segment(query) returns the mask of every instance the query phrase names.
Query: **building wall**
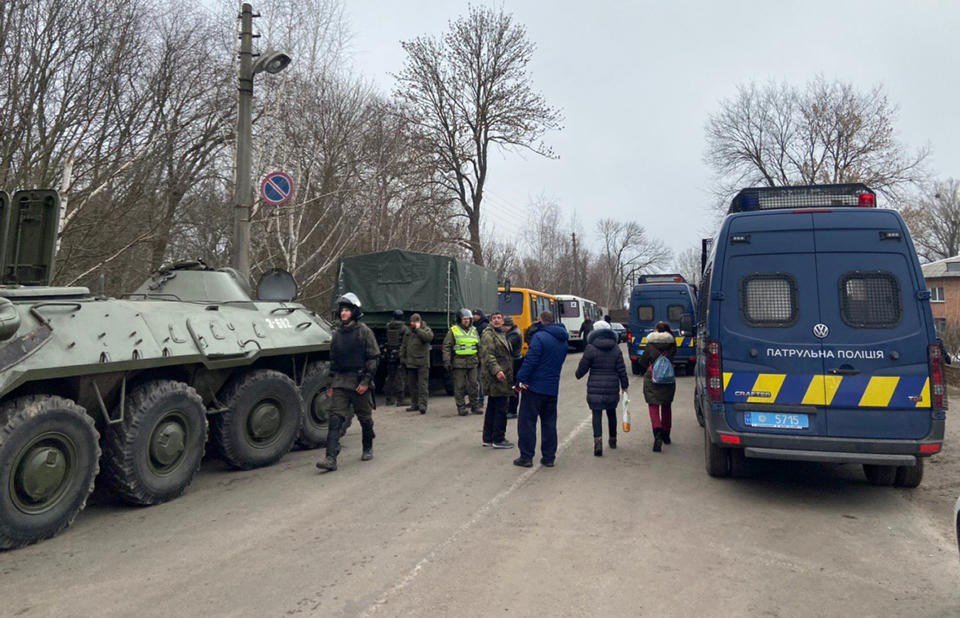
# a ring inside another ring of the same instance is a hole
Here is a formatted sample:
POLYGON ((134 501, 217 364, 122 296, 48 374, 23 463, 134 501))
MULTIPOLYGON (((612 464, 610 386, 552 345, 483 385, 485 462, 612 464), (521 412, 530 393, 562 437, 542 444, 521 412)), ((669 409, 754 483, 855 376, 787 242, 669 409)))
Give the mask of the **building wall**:
POLYGON ((955 328, 960 327, 960 277, 953 276, 949 277, 928 278, 926 281, 928 289, 933 292, 934 288, 943 287, 943 301, 932 301, 931 304, 932 313, 935 320, 939 318, 946 319, 948 325, 955 328))

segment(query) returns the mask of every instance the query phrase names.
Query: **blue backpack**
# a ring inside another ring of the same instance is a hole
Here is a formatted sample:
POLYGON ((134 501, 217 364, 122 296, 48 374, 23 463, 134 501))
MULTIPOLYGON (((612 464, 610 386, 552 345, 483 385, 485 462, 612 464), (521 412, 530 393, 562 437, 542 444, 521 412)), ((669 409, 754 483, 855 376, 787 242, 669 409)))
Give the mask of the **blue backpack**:
POLYGON ((653 384, 673 384, 675 381, 675 375, 672 362, 666 356, 660 355, 654 362, 651 369, 651 376, 653 384))

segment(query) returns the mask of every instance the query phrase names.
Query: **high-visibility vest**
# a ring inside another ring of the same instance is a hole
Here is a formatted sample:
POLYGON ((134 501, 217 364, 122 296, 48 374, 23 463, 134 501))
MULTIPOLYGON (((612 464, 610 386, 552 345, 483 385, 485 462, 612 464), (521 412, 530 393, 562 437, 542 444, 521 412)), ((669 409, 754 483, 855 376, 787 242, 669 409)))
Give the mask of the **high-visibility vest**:
POLYGON ((454 325, 451 329, 455 337, 454 348, 455 355, 475 355, 479 352, 477 348, 479 340, 476 328, 471 326, 469 330, 465 332, 459 325, 454 325))

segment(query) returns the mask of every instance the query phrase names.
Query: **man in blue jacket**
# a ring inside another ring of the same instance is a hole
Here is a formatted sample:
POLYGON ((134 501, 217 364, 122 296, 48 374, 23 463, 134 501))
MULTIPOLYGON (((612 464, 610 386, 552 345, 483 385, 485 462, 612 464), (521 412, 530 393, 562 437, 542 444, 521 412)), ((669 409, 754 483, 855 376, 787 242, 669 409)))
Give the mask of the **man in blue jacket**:
POLYGON ((518 442, 520 457, 513 461, 516 466, 531 467, 536 445, 537 419, 541 421, 541 464, 551 468, 554 464, 558 445, 557 430, 557 405, 560 375, 567 351, 569 335, 563 324, 555 324, 552 312, 544 311, 533 329, 527 354, 516 378, 519 387, 523 393, 518 416, 518 442))

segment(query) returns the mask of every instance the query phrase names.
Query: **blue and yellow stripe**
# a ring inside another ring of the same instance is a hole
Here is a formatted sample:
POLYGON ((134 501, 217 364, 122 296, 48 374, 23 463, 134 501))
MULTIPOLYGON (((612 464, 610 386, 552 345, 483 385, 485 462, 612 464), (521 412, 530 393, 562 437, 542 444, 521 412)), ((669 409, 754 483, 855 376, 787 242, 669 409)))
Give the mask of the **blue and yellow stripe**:
MULTIPOLYGON (((683 347, 692 348, 696 347, 696 337, 675 337, 676 344, 678 349, 683 347)), ((647 340, 645 335, 640 341, 639 346, 646 346, 647 340)))
POLYGON ((930 386, 928 376, 847 376, 804 374, 777 374, 740 372, 732 373, 726 372, 724 376, 724 401, 735 403, 757 403, 787 405, 803 405, 849 407, 930 408, 930 386))

